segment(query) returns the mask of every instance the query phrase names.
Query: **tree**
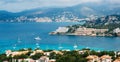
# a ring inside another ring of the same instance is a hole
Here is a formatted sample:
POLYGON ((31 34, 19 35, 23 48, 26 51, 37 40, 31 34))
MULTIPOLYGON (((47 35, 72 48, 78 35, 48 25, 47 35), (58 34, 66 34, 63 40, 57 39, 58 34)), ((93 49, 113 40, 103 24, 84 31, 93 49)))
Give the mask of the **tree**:
POLYGON ((28 58, 28 55, 22 54, 20 55, 16 55, 12 58, 17 59, 23 59, 28 58))
POLYGON ((8 60, 7 59, 6 54, 1 54, 0 57, 0 61, 8 60))
POLYGON ((34 59, 35 60, 39 59, 42 55, 43 57, 43 54, 41 53, 36 53, 36 54, 31 56, 30 58, 34 59))
POLYGON ((56 57, 56 53, 52 52, 52 54, 51 52, 49 58, 51 59, 55 59, 56 57))

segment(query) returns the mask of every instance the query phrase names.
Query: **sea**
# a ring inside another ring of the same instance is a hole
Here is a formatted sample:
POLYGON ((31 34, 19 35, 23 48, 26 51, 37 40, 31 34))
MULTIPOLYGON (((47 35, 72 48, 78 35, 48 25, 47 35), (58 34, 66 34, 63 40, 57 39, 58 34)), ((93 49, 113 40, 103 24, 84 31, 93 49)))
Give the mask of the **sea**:
POLYGON ((39 23, 35 23, 31 22, 33 23, 0 23, 0 53, 4 53, 7 50, 17 50, 25 48, 33 48, 31 49, 39 48, 43 50, 71 50, 78 49, 89 48, 95 50, 102 50, 115 51, 120 50, 120 37, 99 37, 93 36, 95 37, 89 36, 75 36, 69 35, 71 36, 65 35, 49 35, 50 32, 55 31, 58 27, 62 27, 71 25, 80 24, 82 25, 84 23, 80 22, 50 22, 44 23, 46 22, 39 23), (41 40, 35 40, 36 36, 37 37, 39 36, 41 40))

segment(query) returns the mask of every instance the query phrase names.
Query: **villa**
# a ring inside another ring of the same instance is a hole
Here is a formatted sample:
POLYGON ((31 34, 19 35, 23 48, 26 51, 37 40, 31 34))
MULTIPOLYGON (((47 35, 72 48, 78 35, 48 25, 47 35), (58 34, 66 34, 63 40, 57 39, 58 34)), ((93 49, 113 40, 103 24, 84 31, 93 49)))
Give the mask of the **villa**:
POLYGON ((94 30, 93 28, 89 28, 81 27, 83 28, 78 28, 75 32, 76 35, 91 35, 94 30))
POLYGON ((17 55, 25 54, 29 52, 30 51, 18 51, 20 52, 16 51, 12 52, 11 50, 7 50, 6 53, 7 56, 11 56, 10 55, 13 57, 17 55))
MULTIPOLYGON (((112 62, 112 57, 108 55, 104 55, 100 57, 99 57, 95 55, 90 55, 85 58, 89 61, 86 62, 112 62)), ((118 61, 118 59, 115 60, 118 61)))
POLYGON ((56 62, 56 60, 54 59, 49 59, 49 57, 45 56, 40 57, 38 60, 29 59, 31 58, 25 59, 18 59, 18 62, 23 62, 21 61, 30 62, 56 62))
POLYGON ((100 62, 99 57, 95 55, 90 55, 85 59, 89 60, 86 62, 100 62))
POLYGON ((53 53, 63 55, 63 53, 59 51, 54 50, 51 52, 55 52, 53 53))
POLYGON ((112 31, 118 35, 116 36, 120 36, 120 28, 117 28, 112 31))
POLYGON ((50 52, 44 52, 44 55, 49 56, 50 56, 50 52))
POLYGON ((45 56, 42 56, 42 58, 41 56, 39 60, 36 61, 41 62, 48 62, 49 61, 49 57, 45 56))
POLYGON ((12 51, 11 50, 7 50, 6 53, 6 55, 7 57, 11 55, 12 53, 12 51))
POLYGON ((114 33, 119 33, 120 32, 120 28, 116 28, 115 30, 114 28, 114 33))
POLYGON ((47 62, 56 62, 56 60, 54 59, 52 59, 47 62))
POLYGON ((76 29, 75 34, 76 35, 84 35, 87 36, 85 35, 93 36, 97 36, 95 35, 101 36, 105 36, 105 34, 103 34, 109 30, 107 29, 98 29, 90 28, 80 27, 76 29), (97 35, 97 33, 98 33, 98 34, 97 35))
MULTIPOLYGON (((35 60, 29 58, 27 59, 24 60, 30 62, 35 62, 35 60)), ((20 60, 19 62, 21 62, 20 60)))
POLYGON ((104 55, 100 57, 101 61, 102 62, 112 62, 112 57, 108 55, 104 55))
POLYGON ((44 53, 44 51, 40 50, 35 50, 37 51, 33 51, 33 54, 32 52, 30 56, 35 55, 37 53, 44 53))
POLYGON ((120 57, 119 57, 114 61, 112 62, 120 62, 120 57))
POLYGON ((80 54, 85 54, 83 53, 90 51, 88 50, 81 50, 77 52, 80 54))

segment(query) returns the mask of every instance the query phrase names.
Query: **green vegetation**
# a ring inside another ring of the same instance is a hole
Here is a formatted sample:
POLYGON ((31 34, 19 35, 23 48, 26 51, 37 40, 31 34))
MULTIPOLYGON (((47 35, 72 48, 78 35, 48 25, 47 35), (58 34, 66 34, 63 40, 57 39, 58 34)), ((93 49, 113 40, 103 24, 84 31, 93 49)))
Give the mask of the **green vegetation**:
MULTIPOLYGON (((51 52, 50 55, 48 56, 50 60, 51 59, 56 59, 56 62, 87 62, 87 61, 86 57, 90 55, 95 55, 99 57, 104 56, 102 55, 107 55, 112 56, 113 61, 114 60, 118 57, 120 57, 120 55, 116 55, 116 58, 115 55, 114 51, 100 51, 98 52, 93 50, 87 49, 84 48, 84 49, 76 51, 77 50, 67 51, 58 51, 64 54, 63 55, 61 54, 57 54, 54 52, 52 52, 54 50, 46 50, 43 52, 47 51, 45 52, 51 52), (78 52, 80 51, 83 51, 83 53, 78 52)), ((0 62, 2 62, 6 60, 10 62, 11 62, 12 59, 25 59, 30 58, 34 60, 38 60, 41 56, 46 56, 42 53, 35 53, 35 54, 31 56, 30 54, 34 52, 33 51, 31 52, 31 51, 26 54, 17 55, 13 57, 11 57, 11 54, 8 58, 6 55, 7 54, 1 54, 0 57, 0 62)))
POLYGON ((58 58, 56 62, 87 62, 86 58, 84 58, 88 55, 84 54, 86 55, 83 54, 80 54, 76 51, 64 51, 63 53, 65 54, 63 55, 62 56, 58 58))
POLYGON ((78 27, 82 25, 78 24, 77 25, 67 26, 69 29, 67 33, 74 33, 77 28, 80 28, 78 27))
POLYGON ((43 54, 41 53, 36 53, 36 54, 29 57, 35 60, 39 59, 42 55, 43 57, 43 54))
POLYGON ((13 62, 11 61, 12 57, 6 57, 6 54, 0 54, 0 62, 3 62, 4 60, 8 60, 6 61, 13 62))
POLYGON ((23 59, 24 58, 25 59, 29 57, 28 55, 24 54, 20 55, 17 55, 12 58, 15 59, 23 59))
POLYGON ((95 34, 99 36, 101 35, 102 37, 102 35, 109 36, 118 36, 119 33, 114 33, 113 31, 115 30, 113 29, 120 28, 120 15, 108 15, 110 16, 101 17, 95 20, 88 20, 90 21, 86 20, 86 23, 82 25, 78 24, 77 25, 67 26, 69 29, 67 33, 75 33, 76 29, 82 27, 88 28, 101 29, 107 29, 109 30, 103 33, 98 33, 100 32, 94 33, 93 31, 93 34, 95 34))
POLYGON ((110 15, 108 16, 99 18, 96 20, 92 21, 88 21, 82 26, 89 28, 103 29, 109 29, 109 31, 107 32, 111 33, 114 29, 119 27, 120 29, 120 15, 110 15))

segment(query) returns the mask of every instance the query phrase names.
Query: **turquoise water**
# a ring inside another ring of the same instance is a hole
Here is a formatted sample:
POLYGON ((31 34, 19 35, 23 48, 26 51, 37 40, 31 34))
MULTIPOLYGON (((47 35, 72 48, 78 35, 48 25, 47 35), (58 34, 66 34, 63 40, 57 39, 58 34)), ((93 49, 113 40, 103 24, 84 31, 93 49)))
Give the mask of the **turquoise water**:
POLYGON ((45 50, 46 49, 54 49, 59 50, 60 45, 62 48, 60 49, 68 49, 73 50, 74 48, 73 49, 74 44, 77 44, 78 46, 77 50, 78 49, 80 49, 88 47, 95 50, 120 50, 120 37, 98 37, 82 36, 65 36, 61 35, 63 36, 57 35, 49 35, 48 33, 55 30, 56 29, 60 26, 66 26, 70 25, 79 24, 78 22, 55 22, 51 23, 0 23, 0 53, 5 51, 6 50, 11 49, 13 50, 17 50, 23 48, 33 48, 33 49, 37 47, 36 44, 37 43, 39 44, 40 48, 41 49, 45 50), (36 37, 39 36, 42 40, 38 42, 33 39, 36 37), (21 42, 18 42, 18 38, 20 38, 21 42), (17 48, 12 48, 15 47, 17 48))

